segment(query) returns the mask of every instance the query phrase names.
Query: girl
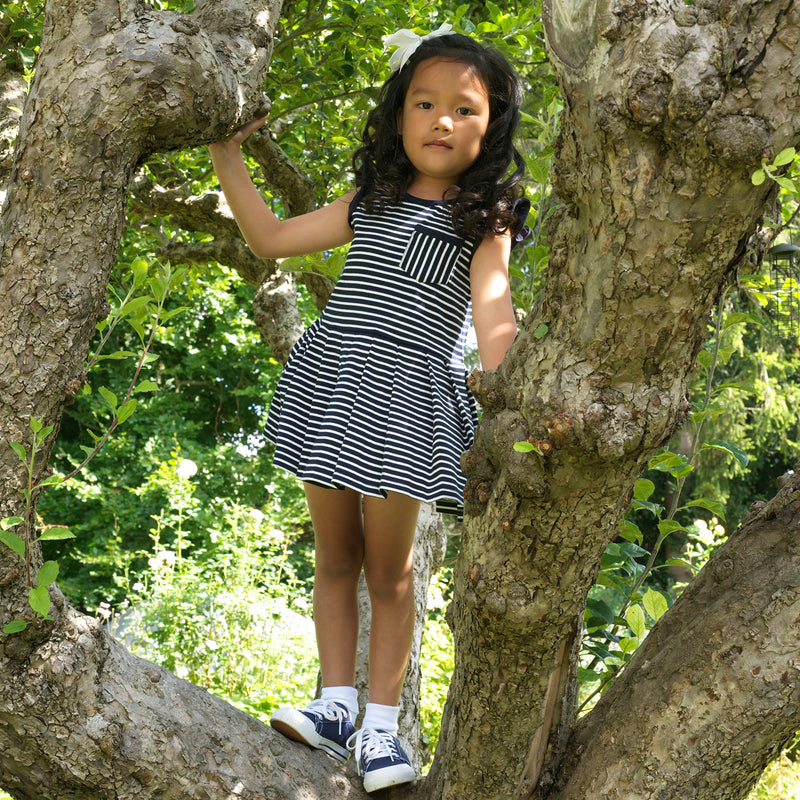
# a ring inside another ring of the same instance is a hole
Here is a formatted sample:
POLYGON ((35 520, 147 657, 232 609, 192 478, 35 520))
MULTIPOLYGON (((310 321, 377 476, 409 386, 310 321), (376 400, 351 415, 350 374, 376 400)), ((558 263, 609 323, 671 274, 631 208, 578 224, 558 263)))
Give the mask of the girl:
POLYGON ((459 466, 460 454, 470 446, 477 419, 475 404, 466 387, 463 351, 472 306, 482 368, 495 370, 515 337, 516 327, 508 283, 508 252, 524 226, 516 207, 523 162, 512 141, 521 102, 520 84, 504 57, 445 26, 423 38, 404 30, 386 40, 397 47, 389 61, 394 73, 383 87, 353 159, 356 190, 311 213, 280 222, 270 211, 249 178, 239 145, 265 121, 256 120, 210 148, 218 180, 249 247, 261 258, 279 258, 321 251, 352 242, 345 267, 325 311, 294 347, 274 397, 265 430, 276 446, 275 463, 302 478, 315 533, 314 615, 323 687, 321 697, 302 710, 281 708, 270 719, 274 729, 344 761, 353 750, 366 792, 414 780, 415 774, 397 739, 398 705, 413 636, 412 548, 420 501, 436 501, 439 509, 458 509, 465 481, 459 466), (369 663, 369 699, 361 728, 356 732, 355 652, 358 632, 357 583, 363 567, 372 605, 369 663))

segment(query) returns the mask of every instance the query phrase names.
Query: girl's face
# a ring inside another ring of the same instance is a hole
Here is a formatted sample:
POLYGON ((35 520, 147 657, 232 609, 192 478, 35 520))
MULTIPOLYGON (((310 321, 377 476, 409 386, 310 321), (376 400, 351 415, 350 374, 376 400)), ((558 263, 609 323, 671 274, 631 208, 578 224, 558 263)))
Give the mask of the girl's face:
POLYGON ((462 174, 477 160, 490 119, 488 90, 482 78, 469 66, 463 63, 436 57, 424 61, 416 67, 397 121, 405 152, 415 169, 415 177, 409 189, 410 193, 424 199, 441 200, 446 189, 458 182, 462 174))

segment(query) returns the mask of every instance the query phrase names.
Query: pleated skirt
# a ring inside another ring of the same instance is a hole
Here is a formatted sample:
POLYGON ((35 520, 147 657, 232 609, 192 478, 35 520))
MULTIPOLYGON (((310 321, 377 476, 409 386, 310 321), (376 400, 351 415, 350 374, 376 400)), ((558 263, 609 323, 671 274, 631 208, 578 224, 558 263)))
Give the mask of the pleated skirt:
POLYGON ((466 385, 465 370, 445 362, 440 358, 382 334, 334 328, 321 319, 312 324, 294 347, 273 398, 265 427, 266 437, 276 445, 274 463, 305 481, 331 488, 349 488, 368 496, 385 497, 388 492, 397 492, 423 501, 434 502, 441 512, 460 513, 463 507, 463 490, 466 480, 460 468, 460 455, 471 446, 477 421, 477 406, 466 385))

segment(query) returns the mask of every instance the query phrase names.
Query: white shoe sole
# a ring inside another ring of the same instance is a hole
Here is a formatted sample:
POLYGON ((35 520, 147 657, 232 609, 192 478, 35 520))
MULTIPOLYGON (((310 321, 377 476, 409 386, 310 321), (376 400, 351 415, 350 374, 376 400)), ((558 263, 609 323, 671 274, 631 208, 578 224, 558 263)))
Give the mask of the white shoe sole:
POLYGON ((364 775, 363 783, 365 792, 370 793, 382 789, 401 784, 413 782, 416 778, 416 774, 413 768, 407 764, 400 764, 400 765, 382 768, 373 772, 369 772, 364 775))
POLYGON ((270 724, 273 728, 288 738, 304 743, 316 749, 320 749, 337 760, 343 763, 347 761, 351 752, 345 747, 323 737, 317 733, 314 723, 297 709, 291 708, 279 708, 271 717, 270 724))

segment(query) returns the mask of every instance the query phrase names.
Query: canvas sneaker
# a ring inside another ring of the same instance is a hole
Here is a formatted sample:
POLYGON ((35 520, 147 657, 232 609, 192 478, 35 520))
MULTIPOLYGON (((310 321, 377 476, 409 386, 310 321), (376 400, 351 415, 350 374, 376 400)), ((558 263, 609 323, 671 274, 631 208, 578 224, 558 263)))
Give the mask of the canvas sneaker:
POLYGON ((362 728, 351 736, 347 746, 354 751, 359 774, 363 776, 364 789, 368 793, 392 786, 415 781, 416 774, 397 737, 392 733, 386 731, 367 728, 362 728))
POLYGON ((348 746, 348 740, 355 734, 355 728, 349 712, 342 703, 320 700, 314 701, 303 709, 284 707, 275 711, 270 720, 270 725, 285 736, 322 750, 341 762, 347 761, 351 752, 348 746))

